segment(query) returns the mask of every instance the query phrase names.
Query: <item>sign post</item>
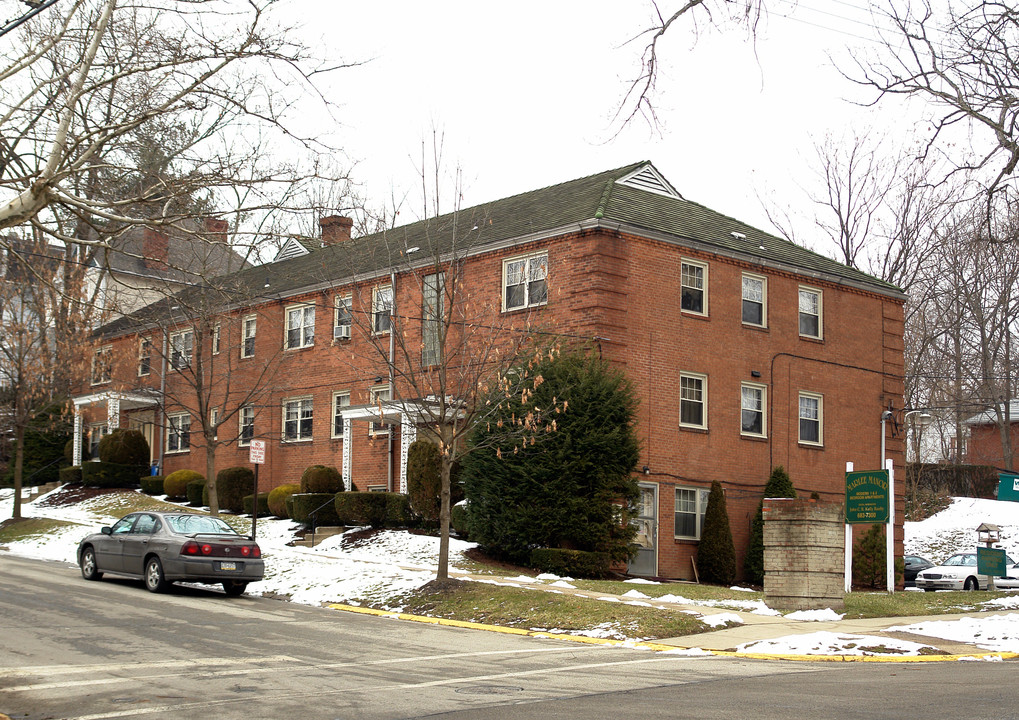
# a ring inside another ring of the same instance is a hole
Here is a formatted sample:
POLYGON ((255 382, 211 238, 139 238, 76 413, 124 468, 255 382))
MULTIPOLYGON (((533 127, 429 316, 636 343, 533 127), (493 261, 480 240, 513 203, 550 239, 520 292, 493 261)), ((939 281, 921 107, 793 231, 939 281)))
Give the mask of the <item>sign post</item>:
POLYGON ((249 449, 249 460, 254 466, 252 517, 251 536, 254 541, 256 534, 258 511, 258 491, 259 469, 260 465, 265 463, 265 440, 255 439, 251 439, 249 449))
POLYGON ((852 463, 847 463, 845 513, 846 511, 846 591, 851 590, 851 551, 852 539, 851 524, 886 524, 886 584, 888 593, 894 592, 894 519, 892 479, 893 466, 890 460, 886 464, 886 469, 880 470, 852 472, 852 463))

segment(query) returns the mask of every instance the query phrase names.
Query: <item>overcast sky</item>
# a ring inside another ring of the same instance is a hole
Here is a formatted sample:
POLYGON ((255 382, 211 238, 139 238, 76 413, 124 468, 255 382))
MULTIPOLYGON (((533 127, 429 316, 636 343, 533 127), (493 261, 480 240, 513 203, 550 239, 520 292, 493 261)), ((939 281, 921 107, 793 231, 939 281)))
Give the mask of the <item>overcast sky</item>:
MULTIPOLYGON (((875 49, 873 19, 862 0, 772 0, 755 45, 743 31, 703 29, 695 43, 690 24, 672 29, 661 51, 664 64, 658 88, 662 124, 658 135, 639 119, 614 138, 613 116, 638 65, 645 41, 626 42, 651 24, 649 1, 521 1, 510 4, 438 1, 432 2, 341 3, 304 0, 293 7, 316 10, 300 18, 306 34, 333 58, 367 63, 332 75, 328 85, 329 98, 340 105, 336 137, 355 164, 354 176, 369 199, 382 204, 393 193, 410 195, 402 220, 413 221, 421 212, 419 166, 423 139, 430 143, 433 127, 444 133, 446 170, 462 169, 467 206, 646 159, 652 161, 686 198, 772 231, 759 197, 780 208, 809 213, 807 190, 819 188, 811 167, 815 142, 875 126, 908 131, 900 109, 884 104, 875 111, 852 104, 873 98, 839 75, 828 55, 847 61, 847 47, 875 49)), ((444 211, 451 210, 450 183, 445 190, 444 211)))

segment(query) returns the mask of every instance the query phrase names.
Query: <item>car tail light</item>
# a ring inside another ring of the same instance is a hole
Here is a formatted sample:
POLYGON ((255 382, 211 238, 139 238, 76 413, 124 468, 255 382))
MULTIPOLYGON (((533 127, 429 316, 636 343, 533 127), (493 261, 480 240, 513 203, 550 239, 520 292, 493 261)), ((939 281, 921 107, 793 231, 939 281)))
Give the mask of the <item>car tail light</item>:
POLYGON ((187 542, 182 546, 180 551, 182 555, 196 555, 200 554, 200 546, 196 541, 192 540, 187 542))

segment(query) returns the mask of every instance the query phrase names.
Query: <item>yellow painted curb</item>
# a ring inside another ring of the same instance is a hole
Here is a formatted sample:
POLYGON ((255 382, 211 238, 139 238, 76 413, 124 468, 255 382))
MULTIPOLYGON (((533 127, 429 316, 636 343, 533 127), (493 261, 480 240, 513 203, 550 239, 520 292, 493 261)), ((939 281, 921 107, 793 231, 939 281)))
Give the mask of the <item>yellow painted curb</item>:
MULTIPOLYGON (((519 629, 472 622, 430 617, 340 604, 328 604, 329 608, 342 611, 435 625, 481 630, 521 636, 560 640, 595 645, 632 647, 660 652, 682 650, 686 648, 645 641, 635 642, 519 629)), ((712 650, 703 650, 703 652, 722 657, 734 657, 749 659, 815 662, 941 662, 998 657, 1003 660, 1018 658, 1019 653, 1005 652, 976 652, 972 654, 954 655, 899 656, 813 655, 781 655, 712 650)))

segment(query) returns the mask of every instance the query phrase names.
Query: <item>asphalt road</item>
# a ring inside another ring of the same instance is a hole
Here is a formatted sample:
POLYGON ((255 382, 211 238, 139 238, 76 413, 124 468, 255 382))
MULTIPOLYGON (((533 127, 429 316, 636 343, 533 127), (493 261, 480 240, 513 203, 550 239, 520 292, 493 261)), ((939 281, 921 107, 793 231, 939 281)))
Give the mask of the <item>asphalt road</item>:
POLYGON ((252 597, 229 598, 218 591, 179 587, 165 596, 147 593, 140 582, 106 579, 99 583, 84 582, 72 566, 0 556, 0 711, 15 720, 137 718, 146 720, 283 718, 297 720, 344 718, 610 718, 891 718, 921 716, 940 718, 1019 718, 1016 662, 983 662, 919 664, 799 663, 672 655, 402 622, 252 597))

